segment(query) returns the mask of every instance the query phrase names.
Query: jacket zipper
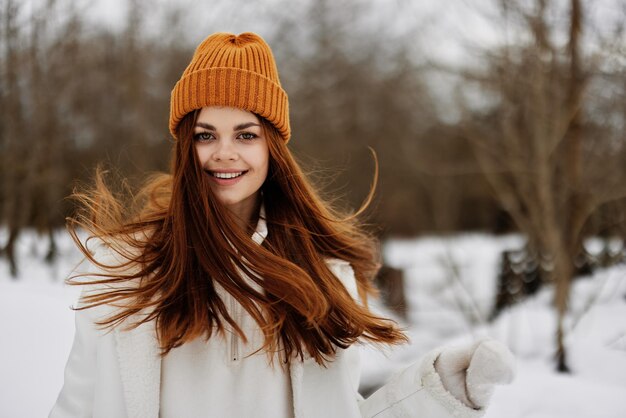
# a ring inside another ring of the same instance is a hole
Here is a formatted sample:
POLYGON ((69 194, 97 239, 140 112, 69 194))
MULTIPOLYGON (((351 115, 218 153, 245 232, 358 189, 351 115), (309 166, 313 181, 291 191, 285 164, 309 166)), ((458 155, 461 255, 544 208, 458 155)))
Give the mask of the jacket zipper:
MULTIPOLYGON (((230 350, 230 358, 232 362, 238 362, 239 358, 239 337, 237 332, 234 328, 231 333, 230 350)), ((230 294, 231 304, 231 314, 236 323, 239 319, 236 299, 230 294)))

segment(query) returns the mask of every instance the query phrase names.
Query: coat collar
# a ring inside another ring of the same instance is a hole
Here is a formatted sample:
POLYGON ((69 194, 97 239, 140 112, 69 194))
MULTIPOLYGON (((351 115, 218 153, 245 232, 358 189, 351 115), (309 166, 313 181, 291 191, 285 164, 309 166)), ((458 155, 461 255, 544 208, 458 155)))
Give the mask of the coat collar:
POLYGON ((259 212, 259 216, 255 230, 251 237, 257 244, 261 245, 268 233, 266 219, 264 203, 262 203, 259 212))
MULTIPOLYGON (((131 330, 127 330, 119 326, 114 329, 115 340, 127 414, 128 418, 159 418, 160 400, 161 362, 158 340, 153 320, 131 330)), ((256 228, 251 237, 259 246, 268 234, 264 204, 262 203, 256 228)), ((300 392, 299 385, 293 383, 301 380, 302 372, 302 365, 296 362, 290 370, 294 400, 294 409, 300 392)), ((299 418, 300 414, 296 411, 295 416, 299 418)))

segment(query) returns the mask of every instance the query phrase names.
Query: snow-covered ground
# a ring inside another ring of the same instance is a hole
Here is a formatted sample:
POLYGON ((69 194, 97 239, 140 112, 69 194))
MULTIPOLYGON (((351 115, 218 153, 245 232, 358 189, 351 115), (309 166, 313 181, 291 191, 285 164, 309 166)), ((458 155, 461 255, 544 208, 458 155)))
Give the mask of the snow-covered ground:
MULTIPOLYGON (((410 308, 406 326, 413 342, 408 346, 381 351, 367 346, 363 351, 363 389, 367 390, 382 383, 391 372, 410 363, 435 346, 487 335, 505 342, 517 356, 517 376, 513 384, 498 388, 486 418, 626 418, 626 266, 617 266, 576 281, 572 291, 571 314, 568 319, 569 362, 573 372, 567 375, 555 373, 551 362, 555 331, 555 315, 550 307, 551 289, 545 289, 532 298, 508 310, 492 323, 485 320, 493 302, 499 250, 518 247, 523 243, 519 236, 496 237, 472 234, 445 238, 435 237, 393 241, 386 244, 384 255, 388 264, 405 269, 410 308)), ((64 286, 62 281, 81 259, 64 233, 59 233, 59 259, 52 267, 41 262, 48 240, 33 233, 24 236, 18 247, 21 271, 19 280, 11 280, 6 262, 0 261, 0 417, 25 418, 46 416, 62 384, 64 366, 73 338, 73 314, 69 307, 75 300, 79 289, 64 286)), ((0 242, 7 238, 0 233, 0 242)))
MULTIPOLYGON (((379 382, 387 376, 389 371, 401 368, 436 346, 487 336, 500 340, 510 347, 517 359, 517 376, 512 384, 497 389, 485 418, 626 418, 626 266, 622 265, 603 270, 574 282, 566 326, 568 331, 567 344, 571 375, 554 372, 553 356, 556 331, 556 315, 551 307, 552 289, 547 287, 528 300, 503 312, 496 320, 490 323, 485 319, 493 304, 500 250, 518 248, 524 243, 520 236, 497 237, 478 234, 469 234, 445 238, 435 237, 390 242, 385 245, 384 259, 391 265, 404 269, 409 302, 408 325, 412 338, 412 345, 391 351, 386 357, 371 348, 365 351, 364 383, 379 382)), ((589 248, 597 247, 597 243, 589 242, 589 248)))

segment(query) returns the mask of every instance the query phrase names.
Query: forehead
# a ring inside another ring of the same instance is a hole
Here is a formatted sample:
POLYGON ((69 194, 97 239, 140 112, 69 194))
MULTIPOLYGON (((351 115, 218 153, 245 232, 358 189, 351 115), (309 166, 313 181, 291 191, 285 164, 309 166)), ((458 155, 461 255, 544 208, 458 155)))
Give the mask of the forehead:
POLYGON ((258 123, 260 122, 258 117, 253 113, 239 108, 218 106, 208 106, 201 109, 198 115, 197 122, 209 123, 215 126, 224 126, 228 127, 232 122, 239 123, 253 122, 258 123))

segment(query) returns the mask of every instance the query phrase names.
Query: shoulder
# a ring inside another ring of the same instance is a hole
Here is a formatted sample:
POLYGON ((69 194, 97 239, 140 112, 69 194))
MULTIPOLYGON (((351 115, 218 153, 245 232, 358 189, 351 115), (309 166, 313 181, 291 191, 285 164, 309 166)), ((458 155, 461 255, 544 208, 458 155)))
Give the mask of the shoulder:
POLYGON ((124 256, 124 252, 120 252, 119 246, 99 240, 88 241, 85 247, 90 252, 90 257, 84 257, 82 261, 72 272, 70 281, 74 284, 89 285, 95 282, 105 279, 109 279, 121 273, 126 273, 129 269, 128 264, 128 258, 124 256))
POLYGON ((327 266, 337 275, 344 275, 346 276, 351 274, 354 275, 352 267, 349 262, 342 259, 328 257, 324 259, 327 266))
POLYGON ((86 259, 86 267, 90 272, 97 273, 109 273, 112 275, 127 274, 137 267, 142 254, 143 248, 139 248, 147 238, 147 234, 141 236, 137 233, 130 236, 124 237, 113 237, 104 239, 97 237, 91 238, 85 243, 85 247, 91 255, 92 260, 86 259))
MULTIPOLYGON (((124 248, 122 241, 104 240, 97 238, 92 238, 85 243, 85 248, 91 253, 91 258, 85 257, 81 263, 71 272, 68 283, 81 286, 81 293, 76 306, 83 307, 91 304, 87 300, 114 291, 125 291, 136 288, 139 284, 139 279, 132 278, 133 273, 138 272, 140 267, 136 262, 130 262, 132 255, 132 249, 124 248)), ((108 303, 88 308, 87 311, 102 313, 110 313, 116 309, 108 303)))
POLYGON ((325 262, 331 271, 342 283, 346 288, 350 294, 353 298, 358 299, 358 291, 356 279, 353 267, 351 265, 349 262, 342 259, 336 258, 325 258, 325 262))

